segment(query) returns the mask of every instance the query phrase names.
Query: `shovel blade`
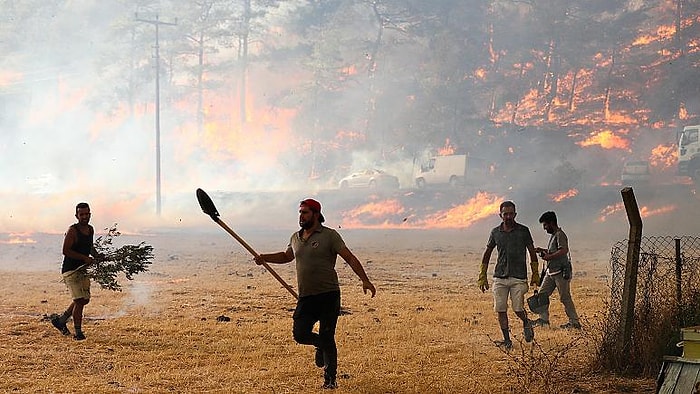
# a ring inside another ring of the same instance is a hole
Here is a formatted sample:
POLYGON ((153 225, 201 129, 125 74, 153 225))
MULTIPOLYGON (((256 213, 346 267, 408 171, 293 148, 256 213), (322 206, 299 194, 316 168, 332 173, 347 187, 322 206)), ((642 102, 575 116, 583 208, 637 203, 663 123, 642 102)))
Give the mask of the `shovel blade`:
POLYGON ((215 222, 219 216, 220 216, 212 200, 205 191, 200 188, 197 188, 196 193, 197 199, 201 208, 203 212, 211 217, 215 222))

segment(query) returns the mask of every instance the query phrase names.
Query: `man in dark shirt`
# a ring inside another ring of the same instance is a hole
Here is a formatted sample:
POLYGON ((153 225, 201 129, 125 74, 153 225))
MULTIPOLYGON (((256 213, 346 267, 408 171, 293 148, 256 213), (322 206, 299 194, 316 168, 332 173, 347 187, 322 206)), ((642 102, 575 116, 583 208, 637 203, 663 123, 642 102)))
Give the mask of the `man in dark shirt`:
POLYGON ((532 275, 530 285, 536 286, 539 284, 538 261, 532 236, 528 228, 520 223, 515 222, 516 212, 514 202, 506 201, 500 205, 500 216, 503 221, 500 225, 492 229, 482 259, 480 274, 478 280, 478 285, 483 293, 489 287, 487 277, 487 270, 491 255, 494 248, 498 248, 498 257, 494 272, 493 292, 494 298, 494 308, 498 315, 499 324, 504 340, 495 343, 499 346, 508 350, 512 348, 512 341, 510 337, 508 316, 507 311, 509 297, 513 311, 523 321, 523 333, 526 342, 531 342, 534 337, 534 332, 524 307, 524 295, 528 290, 526 252, 529 252, 530 256, 532 275))
POLYGON ((261 255, 255 258, 256 264, 269 263, 283 264, 296 260, 297 281, 299 292, 299 297, 293 317, 293 337, 297 343, 316 346, 315 359, 316 366, 324 368, 324 381, 323 388, 332 389, 337 387, 336 377, 337 373, 337 349, 335 339, 335 331, 340 310, 340 289, 335 266, 337 255, 341 256, 361 280, 364 293, 370 291, 373 298, 377 292, 367 276, 359 260, 348 248, 338 232, 322 225, 325 220, 321 212, 321 205, 317 200, 307 199, 300 202, 299 213, 300 230, 292 234, 286 251, 261 255), (315 322, 319 322, 319 333, 312 332, 315 322))
POLYGON ((65 235, 62 252, 64 256, 62 267, 63 280, 71 293, 72 302, 62 315, 54 317, 51 322, 62 334, 67 336, 71 334, 66 325, 69 318, 73 318, 75 333, 73 337, 76 340, 84 340, 85 338, 82 328, 83 310, 85 305, 89 303, 90 297, 90 281, 85 268, 94 263, 94 259, 91 255, 97 255, 93 243, 94 229, 89 223, 91 216, 90 207, 86 202, 77 203, 75 216, 78 220, 78 223, 71 225, 65 235))

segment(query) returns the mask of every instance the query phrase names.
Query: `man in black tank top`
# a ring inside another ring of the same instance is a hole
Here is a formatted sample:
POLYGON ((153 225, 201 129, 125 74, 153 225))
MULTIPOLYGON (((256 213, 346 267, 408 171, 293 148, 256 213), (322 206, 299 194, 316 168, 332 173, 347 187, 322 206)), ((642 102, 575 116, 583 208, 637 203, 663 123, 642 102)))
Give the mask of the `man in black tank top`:
POLYGON ((66 325, 69 318, 73 318, 75 331, 74 340, 85 340, 82 328, 83 310, 85 305, 89 303, 90 297, 90 280, 87 274, 86 268, 95 262, 93 256, 97 255, 93 243, 94 229, 89 223, 91 215, 90 208, 87 203, 82 202, 76 205, 76 216, 78 223, 71 225, 66 233, 63 244, 63 251, 64 258, 62 266, 62 272, 63 280, 71 293, 72 302, 62 315, 54 317, 51 322, 62 334, 67 336, 71 334, 66 325))

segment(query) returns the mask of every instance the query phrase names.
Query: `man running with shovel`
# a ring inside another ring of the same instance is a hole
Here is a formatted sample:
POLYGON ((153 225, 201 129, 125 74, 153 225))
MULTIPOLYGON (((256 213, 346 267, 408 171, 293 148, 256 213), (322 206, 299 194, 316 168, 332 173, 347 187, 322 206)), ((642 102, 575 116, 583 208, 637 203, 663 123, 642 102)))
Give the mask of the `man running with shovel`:
POLYGON ((254 258, 257 264, 268 263, 284 264, 296 259, 296 267, 299 297, 293 317, 293 336, 296 343, 315 346, 315 365, 324 368, 324 383, 322 387, 326 389, 333 389, 337 387, 336 377, 337 373, 337 349, 335 339, 335 331, 340 310, 340 288, 335 265, 338 254, 343 258, 361 280, 364 293, 370 291, 373 298, 376 293, 375 287, 369 280, 359 260, 348 248, 336 230, 321 225, 325 220, 321 210, 321 203, 312 199, 306 199, 300 202, 299 211, 299 220, 300 230, 292 234, 286 251, 260 255, 254 258), (319 321, 319 333, 313 333, 313 325, 319 321))

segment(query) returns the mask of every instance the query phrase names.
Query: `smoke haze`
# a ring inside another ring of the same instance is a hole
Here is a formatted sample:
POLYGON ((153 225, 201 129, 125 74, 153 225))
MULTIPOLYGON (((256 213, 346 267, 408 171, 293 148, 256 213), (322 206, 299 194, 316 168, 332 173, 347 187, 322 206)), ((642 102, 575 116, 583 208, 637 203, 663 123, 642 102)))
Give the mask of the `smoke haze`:
MULTIPOLYGON (((495 90, 496 56, 524 75, 538 65, 511 57, 514 45, 501 42, 500 54, 485 54, 486 30, 471 18, 460 31, 446 21, 441 31, 428 32, 440 11, 424 4, 411 16, 390 1, 378 9, 385 18, 382 30, 368 5, 342 2, 326 8, 304 1, 252 2, 259 16, 250 21, 250 36, 245 47, 250 57, 243 62, 239 20, 207 31, 201 90, 196 85, 198 10, 189 2, 65 2, 26 4, 5 8, 6 25, 0 33, 0 44, 6 54, 0 62, 0 164, 1 234, 62 233, 72 221, 76 202, 90 202, 96 229, 117 223, 124 232, 170 231, 212 228, 213 224, 198 206, 194 192, 199 186, 209 192, 224 220, 252 230, 296 228, 298 201, 311 195, 321 200, 329 226, 347 229, 465 229, 480 235, 499 222, 495 208, 505 198, 518 203, 519 219, 538 231, 537 217, 545 210, 556 210, 564 228, 573 227, 581 235, 604 238, 608 231, 625 238, 626 223, 619 193, 621 165, 629 159, 651 160, 654 179, 649 185, 635 185, 648 232, 696 233, 698 195, 690 181, 674 177, 674 140, 678 126, 697 118, 698 100, 683 101, 683 115, 648 116, 622 106, 608 111, 606 121, 593 121, 602 114, 599 96, 604 91, 586 78, 609 67, 604 48, 591 52, 579 74, 578 106, 575 110, 552 109, 551 121, 541 121, 542 101, 528 101, 537 89, 504 85, 495 90), (468 154, 480 160, 488 176, 457 190, 446 188, 416 189, 413 175, 419 160, 442 151, 468 154), (338 180, 351 172, 375 166, 399 177, 401 188, 396 191, 338 191, 338 180), (134 12, 142 19, 176 23, 159 26, 162 214, 156 215, 156 169, 154 25, 136 21, 134 12), (448 49, 453 36, 465 35, 458 54, 448 49), (463 59, 472 50, 482 56, 463 59), (557 195, 569 192, 569 196, 555 202, 557 195)), ((212 9, 225 18, 240 18, 241 10, 214 0, 212 9)), ((639 86, 617 85, 619 95, 644 91, 647 81, 640 77, 639 86)), ((562 87, 573 83, 572 70, 560 70, 562 87)), ((639 49, 639 38, 631 37, 619 45, 639 49)), ((522 42, 538 33, 520 30, 522 42)), ((510 68, 502 78, 514 78, 510 68)))

